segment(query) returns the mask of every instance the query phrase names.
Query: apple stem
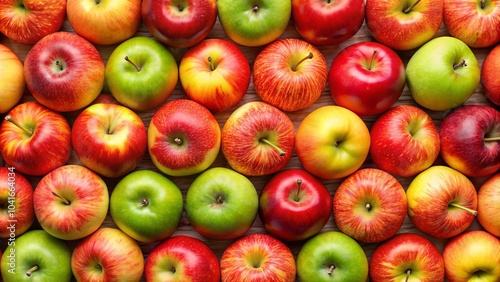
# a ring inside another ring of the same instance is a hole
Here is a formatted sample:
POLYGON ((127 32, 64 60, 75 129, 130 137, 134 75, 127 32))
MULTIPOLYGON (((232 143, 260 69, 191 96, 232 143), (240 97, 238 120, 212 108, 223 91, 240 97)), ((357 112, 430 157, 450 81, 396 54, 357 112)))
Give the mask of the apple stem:
POLYGON ((279 154, 281 156, 283 156, 287 153, 280 148, 265 138, 261 138, 260 141, 267 144, 268 145, 269 145, 275 149, 279 154))
POLYGON ((410 12, 421 0, 416 0, 414 3, 402 11, 406 14, 410 12))
POLYGON ((216 199, 217 203, 222 204, 224 201, 223 197, 220 195, 218 195, 216 199))
POLYGON ((19 128, 30 136, 34 135, 32 129, 29 130, 24 127, 21 125, 9 115, 7 115, 4 119, 12 123, 17 127, 19 128))
POLYGON ((368 70, 371 70, 373 66, 374 59, 377 52, 376 48, 374 51, 373 49, 373 51, 370 62, 368 66, 368 70))
POLYGON ((486 142, 491 142, 500 141, 500 136, 496 136, 498 137, 485 137, 484 140, 486 142))
POLYGON ((365 207, 369 212, 371 209, 371 204, 370 203, 366 203, 365 207))
POLYGON ((331 264, 328 270, 328 275, 331 275, 333 272, 335 268, 335 265, 332 264, 332 266, 331 264))
POLYGON ((296 181, 297 185, 297 189, 294 199, 295 202, 298 202, 299 200, 299 196, 301 188, 302 180, 303 179, 298 178, 296 181))
POLYGON ((38 270, 39 268, 39 266, 37 265, 35 265, 29 269, 26 273, 27 276, 30 277, 31 277, 32 273, 38 270))
POLYGON ((482 0, 480 2, 480 8, 483 9, 484 9, 485 3, 485 2, 486 1, 482 0))
POLYGON ((56 60, 56 65, 60 67, 58 68, 62 71, 64 68, 63 64, 61 64, 59 60, 56 60))
POLYGON ((137 71, 138 72, 142 71, 141 70, 135 63, 130 60, 128 56, 124 56, 126 57, 124 59, 131 64, 132 64, 137 71))
POLYGON ((409 269, 406 271, 406 275, 405 282, 408 282, 409 280, 409 278, 411 274, 411 269, 409 269))
POLYGON ((213 59, 209 56, 207 59, 210 64, 210 70, 213 71, 217 68, 216 67, 213 62, 213 59))
POLYGON ((477 211, 460 205, 455 203, 450 203, 449 205, 454 207, 462 209, 471 213, 475 216, 477 216, 478 212, 477 211))
POLYGON ((256 4, 252 9, 252 12, 255 14, 258 12, 259 8, 256 4))
POLYGON ((71 202, 57 194, 56 192, 52 191, 51 193, 55 196, 57 197, 65 203, 63 204, 70 205, 71 203, 71 202))
POLYGON ((139 207, 149 206, 147 205, 149 205, 149 201, 147 199, 143 198, 141 201, 141 204, 140 202, 139 207))
POLYGON ((174 141, 178 146, 179 144, 179 146, 183 144, 183 142, 181 138, 177 137, 175 139, 174 137, 174 141))
POLYGON ((467 66, 466 62, 463 58, 462 61, 459 63, 453 65, 453 69, 456 70, 458 68, 467 66))
POLYGON ((303 58, 292 67, 292 71, 296 71, 298 66, 299 65, 303 62, 308 59, 312 59, 313 58, 313 54, 314 53, 310 52, 309 53, 307 56, 303 58))

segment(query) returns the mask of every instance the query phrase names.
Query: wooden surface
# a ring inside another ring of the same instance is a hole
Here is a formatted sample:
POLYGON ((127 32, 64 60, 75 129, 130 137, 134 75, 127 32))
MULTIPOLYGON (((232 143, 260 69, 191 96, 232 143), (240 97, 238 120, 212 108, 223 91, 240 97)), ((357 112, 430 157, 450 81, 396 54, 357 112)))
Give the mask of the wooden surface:
MULTIPOLYGON (((373 40, 364 24, 356 35, 349 40, 339 45, 318 47, 325 57, 329 66, 337 53, 345 47, 354 43, 373 40)), ((229 240, 208 240, 201 237, 190 225, 184 214, 180 224, 174 235, 184 234, 202 239, 220 256, 225 248, 233 241, 229 240)), ((334 104, 327 85, 322 95, 315 104, 303 110, 291 113, 287 113, 293 121, 296 128, 307 114, 318 107, 334 104)), ((227 111, 215 114, 222 128, 225 120, 236 107, 250 101, 259 99, 251 82, 247 92, 242 101, 236 106, 227 111)), ((31 46, 17 43, 4 37, 0 41, 0 43, 12 48, 23 62, 31 46)), ((465 103, 470 104, 485 104, 492 105, 485 97, 480 85, 472 97, 465 103)), ((179 186, 184 195, 195 176, 187 177, 168 177, 179 186)), ((246 47, 239 46, 245 54, 252 65, 257 54, 265 47, 246 47)), ((403 93, 396 105, 403 104, 416 105, 406 87, 403 93)), ((141 163, 136 169, 149 169, 158 171, 146 153, 141 163)), ((208 38, 227 38, 218 21, 208 38)), ((332 196, 343 179, 333 180, 323 181, 332 196)), ((105 62, 116 45, 110 46, 96 46, 105 62)), ((407 217, 399 233, 414 232, 419 233, 407 217)), ((473 49, 481 65, 491 48, 473 49)), ((259 192, 269 176, 263 177, 249 177, 259 192)), ((291 37, 300 38, 295 30, 291 21, 286 31, 281 37, 286 38, 291 37)), ((265 233, 259 218, 257 217, 249 233, 265 233)), ((435 112, 427 111, 438 126, 447 112, 435 112)), ((175 91, 168 100, 188 97, 183 92, 179 82, 175 91)), ((147 127, 155 110, 139 113, 147 127)), ((286 168, 300 167, 301 165, 295 153, 286 168)), ((221 152, 212 166, 221 166, 228 167, 221 152)), ((397 52, 401 57, 405 65, 414 51, 397 52)), ((337 230, 332 216, 322 231, 337 230)), ((303 242, 288 243, 295 256, 298 252, 303 242)), ((361 244, 369 258, 376 244, 361 244)), ((186 50, 182 49, 171 49, 178 62, 186 50)), ((155 244, 140 244, 146 257, 155 244)), ((150 36, 145 26, 141 25, 136 35, 141 36, 150 36)), ((105 179, 111 192, 116 183, 120 179, 105 179)), ((363 118, 369 128, 377 116, 370 116, 363 118)), ((412 178, 397 178, 406 189, 412 178)), ((115 226, 109 214, 103 226, 115 226)), ((433 240, 440 250, 444 246, 445 240, 433 240)), ((67 113, 66 116, 71 124, 77 113, 67 113)), ((485 179, 472 179, 478 189, 485 179)), ((449 35, 443 26, 436 36, 449 35)), ((73 152, 69 163, 80 163, 73 152)), ((362 167, 374 167, 369 157, 362 167)), ((67 21, 62 29, 66 31, 73 31, 67 21)), ((35 187, 40 178, 31 177, 30 180, 35 187)), ((470 229, 480 228, 476 219, 470 229)), ((28 100, 32 99, 28 92, 23 99, 28 100)), ((36 222, 32 228, 39 228, 36 222)), ((438 159, 437 164, 443 162, 438 159)))

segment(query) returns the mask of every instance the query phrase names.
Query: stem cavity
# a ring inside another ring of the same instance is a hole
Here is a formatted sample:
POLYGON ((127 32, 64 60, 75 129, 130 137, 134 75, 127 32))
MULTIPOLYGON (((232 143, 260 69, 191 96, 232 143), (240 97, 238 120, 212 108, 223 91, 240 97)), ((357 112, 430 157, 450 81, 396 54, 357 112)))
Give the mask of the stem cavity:
POLYGON ((137 66, 134 62, 130 60, 128 56, 124 56, 126 57, 124 59, 132 65, 137 71, 138 72, 142 71, 141 70, 141 68, 137 66))
POLYGON ((477 211, 463 206, 455 203, 451 203, 448 205, 454 207, 459 208, 468 212, 469 212, 475 216, 477 216, 478 212, 477 211))
POLYGON ((210 68, 208 68, 212 71, 213 71, 217 68, 214 64, 213 59, 209 56, 207 59, 210 64, 210 68))
POLYGON ((406 14, 408 13, 422 0, 415 0, 417 1, 413 2, 414 3, 402 11, 406 14))
POLYGON ((71 203, 70 201, 56 193, 57 192, 52 191, 51 193, 58 198, 66 205, 70 205, 71 203))
POLYGON ((9 122, 10 122, 23 131, 31 137, 33 135, 33 131, 34 130, 30 129, 29 130, 20 124, 9 115, 6 115, 4 119, 9 122))
POLYGON ((287 153, 273 143, 269 141, 269 140, 265 138, 261 138, 259 141, 264 143, 270 146, 276 150, 279 154, 281 156, 283 156, 287 153))
POLYGON ((453 65, 453 69, 455 70, 462 67, 466 67, 467 65, 465 60, 463 58, 462 61, 458 63, 453 65))
POLYGON ((296 181, 297 185, 297 189, 294 197, 294 201, 297 202, 299 201, 300 190, 301 190, 302 179, 298 178, 296 181))
POLYGON ((292 71, 297 71, 297 67, 303 62, 308 59, 312 59, 313 58, 313 54, 312 52, 308 52, 310 53, 305 57, 303 58, 299 61, 292 67, 292 71))

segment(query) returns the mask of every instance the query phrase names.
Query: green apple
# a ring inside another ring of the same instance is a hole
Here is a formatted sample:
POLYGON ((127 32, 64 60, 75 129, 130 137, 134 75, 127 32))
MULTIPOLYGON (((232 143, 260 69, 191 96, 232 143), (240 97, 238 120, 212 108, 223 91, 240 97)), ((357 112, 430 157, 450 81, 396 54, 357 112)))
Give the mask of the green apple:
POLYGON ((275 0, 217 0, 219 21, 224 31, 228 37, 237 43, 246 46, 261 46, 269 43, 278 38, 287 28, 291 15, 291 1, 275 0))
POLYGON ((124 41, 113 50, 106 64, 105 72, 105 76, 108 88, 117 101, 131 109, 140 111, 153 109, 161 104, 171 95, 174 90, 178 80, 178 65, 172 53, 162 44, 151 37, 141 36, 137 36, 124 41))
POLYGON ((183 210, 183 196, 176 184, 161 174, 151 170, 137 170, 128 174, 118 182, 111 194, 110 199, 110 213, 113 220, 119 228, 131 237, 141 242, 154 242, 166 239, 172 235, 176 229, 181 218, 183 210))
POLYGON ((203 236, 212 239, 233 239, 244 235, 251 227, 256 217, 258 210, 258 194, 252 182, 245 176, 231 169, 222 167, 216 167, 206 170, 196 177, 187 190, 185 202, 185 208, 186 214, 191 224, 195 230, 203 236))
POLYGON ((337 281, 366 281, 368 277, 368 259, 363 249, 356 240, 339 231, 327 231, 316 235, 306 241, 299 251, 296 262, 297 264, 297 274, 300 281, 313 281, 317 282, 326 281, 332 282, 337 281))
POLYGON ((464 103, 473 94, 480 82, 480 68, 477 59, 471 49, 462 41, 453 37, 447 36, 442 36, 433 39, 421 46, 412 56, 408 62, 406 69, 406 73, 407 85, 415 101, 420 105, 430 110, 437 111, 445 111, 456 107, 464 103))
POLYGON ((2 256, 1 265, 2 280, 5 282, 40 281, 71 281, 72 276, 71 263, 71 252, 65 241, 55 238, 43 230, 30 230, 20 236, 14 241, 10 241, 2 256))

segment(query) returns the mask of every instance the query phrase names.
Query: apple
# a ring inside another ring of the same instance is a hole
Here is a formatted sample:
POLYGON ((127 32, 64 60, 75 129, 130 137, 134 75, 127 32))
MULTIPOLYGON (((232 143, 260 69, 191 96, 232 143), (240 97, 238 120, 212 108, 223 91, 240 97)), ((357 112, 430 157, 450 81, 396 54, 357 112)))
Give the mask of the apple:
POLYGON ((299 168, 293 168, 281 171, 272 176, 265 184, 259 195, 259 215, 266 231, 280 240, 291 241, 297 241, 306 239, 320 232, 330 218, 332 210, 332 199, 328 190, 322 182, 311 174, 303 169, 299 168))
POLYGON ((89 106, 78 115, 73 124, 71 136, 74 150, 81 163, 102 176, 113 178, 121 177, 134 170, 142 160, 147 148, 147 130, 140 116, 128 108, 115 104, 110 104, 100 103, 89 106))
POLYGON ((379 42, 393 49, 400 50, 409 50, 417 48, 433 38, 437 33, 441 26, 443 21, 443 10, 444 0, 366 0, 365 23, 371 35, 379 42))
POLYGON ((0 167, 0 226, 3 226, 0 230, 0 238, 4 238, 8 243, 15 241, 16 237, 17 237, 24 233, 30 228, 34 221, 35 217, 33 206, 33 187, 26 177, 21 174, 16 172, 14 167, 0 167))
POLYGON ((476 0, 469 0, 465 1, 455 0, 444 0, 443 13, 443 23, 450 35, 461 40, 469 46, 473 48, 482 48, 492 46, 500 41, 500 3, 496 1, 476 0))
POLYGON ((213 250, 203 241, 199 239, 184 235, 177 235, 159 243, 152 249, 147 258, 144 269, 144 275, 147 281, 180 281, 203 282, 221 282, 221 276, 219 259, 213 250))
POLYGON ((0 32, 10 39, 23 44, 34 44, 47 35, 59 31, 63 25, 66 19, 66 0, 49 0, 41 2, 36 0, 24 0, 20 1, 14 0, 5 0, 0 3, 0 32))
POLYGON ((295 258, 289 247, 279 240, 267 234, 262 234, 257 233, 250 234, 238 239, 229 245, 224 251, 221 257, 220 264, 222 282, 243 281, 253 282, 264 281, 274 281, 291 282, 295 281, 296 271, 295 258))
POLYGON ((431 117, 427 112, 418 107, 410 105, 399 105, 390 109, 376 118, 370 130, 371 145, 370 148, 370 155, 373 162, 377 167, 396 176, 405 177, 412 177, 433 165, 439 156, 440 148, 440 139, 438 130, 431 117))
POLYGON ((230 114, 223 126, 221 133, 221 150, 230 167, 236 171, 247 176, 259 176, 272 174, 284 168, 292 156, 294 148, 294 126, 290 118, 284 112, 273 106, 261 101, 250 101, 240 106, 230 114))
POLYGON ((11 241, 3 253, 1 261, 1 267, 2 281, 7 282, 42 281, 55 281, 68 282, 72 281, 71 260, 71 251, 65 241, 55 238, 43 230, 30 230, 15 239, 15 241, 11 241))
POLYGON ((371 282, 404 281, 444 281, 445 272, 444 261, 442 256, 439 250, 430 240, 423 236, 415 233, 401 233, 394 236, 376 247, 371 255, 369 263, 369 277, 371 282))
POLYGON ((4 114, 11 110, 15 106, 16 106, 21 99, 23 95, 25 87, 25 82, 23 70, 23 64, 22 62, 14 51, 8 47, 0 43, 0 87, 2 90, 0 93, 0 99, 3 103, 0 106, 0 114, 4 114))
POLYGON ((483 228, 490 233, 500 238, 500 205, 498 205, 500 198, 500 173, 496 173, 485 181, 480 187, 478 191, 478 202, 477 209, 478 213, 477 217, 478 221, 483 228))
POLYGON ((139 244, 130 237, 118 229, 109 227, 102 227, 93 233, 77 243, 73 251, 71 258, 71 266, 74 276, 77 281, 108 281, 112 280, 119 281, 140 281, 142 277, 144 268, 144 257, 139 244))
POLYGON ((215 160, 220 150, 221 142, 221 130, 219 124, 212 113, 206 108, 197 102, 187 99, 176 99, 166 103, 156 111, 151 119, 148 130, 148 150, 152 161, 159 170, 167 175, 176 176, 181 176, 192 175, 206 170, 215 160))
POLYGON ((89 235, 98 229, 105 219, 108 211, 109 197, 107 185, 102 178, 90 170, 80 165, 66 165, 52 171, 46 175, 38 182, 33 195, 33 204, 36 217, 41 227, 48 233, 55 237, 65 240, 75 240, 83 238, 89 235))
POLYGON ((484 92, 485 96, 493 103, 498 106, 500 106, 500 82, 497 78, 500 74, 499 68, 500 64, 500 44, 491 49, 487 54, 483 62, 481 67, 480 78, 480 83, 484 92))
POLYGON ((237 104, 243 97, 248 89, 251 78, 251 71, 249 62, 245 55, 237 45, 228 40, 217 38, 206 39, 188 50, 184 54, 179 64, 179 78, 183 89, 186 95, 191 99, 201 104, 213 112, 220 112, 225 111, 237 104))
POLYGON ((441 151, 441 155, 446 164, 469 177, 482 177, 491 175, 500 169, 500 112, 494 108, 486 105, 465 105, 451 111, 444 117, 440 126, 441 151))
POLYGON ((105 66, 98 50, 89 41, 78 35, 70 32, 62 31, 53 33, 42 38, 29 51, 24 62, 24 74, 27 87, 36 100, 47 107, 60 112, 67 112, 81 109, 89 105, 100 93, 103 87, 105 78, 104 74, 105 66))
POLYGON ((318 1, 310 0, 306 1, 300 0, 292 0, 292 17, 295 28, 301 37, 308 42, 314 45, 337 45, 346 41, 354 36, 360 29, 364 22, 365 14, 365 3, 363 0, 345 1, 318 1))
POLYGON ((21 173, 28 175, 41 176, 65 164, 69 159, 71 152, 71 131, 69 123, 63 115, 47 108, 34 101, 19 104, 10 111, 0 126, 0 144, 1 154, 5 162, 21 173))
POLYGON ((379 43, 375 42, 364 41, 347 46, 336 55, 331 64, 328 75, 328 80, 330 87, 330 92, 336 105, 346 107, 361 116, 376 115, 386 111, 396 103, 401 95, 405 86, 405 81, 406 77, 404 64, 398 54, 388 47, 379 43))
POLYGON ((375 243, 384 241, 395 235, 403 224, 407 213, 407 201, 405 190, 400 182, 390 174, 382 170, 374 168, 363 168, 353 173, 343 180, 337 189, 333 197, 333 214, 336 225, 341 231, 358 241, 369 243, 375 243))
POLYGON ((183 211, 183 196, 176 184, 161 174, 151 170, 137 170, 128 174, 119 181, 112 191, 110 199, 110 213, 114 223, 123 231, 131 237, 138 241, 150 243, 166 239, 172 235, 176 229, 180 221, 183 211))
POLYGON ((446 277, 449 281, 500 281, 500 239, 483 230, 472 230, 463 233, 453 238, 445 245, 442 253, 445 267, 446 277))
POLYGON ((174 57, 167 47, 153 38, 144 36, 137 36, 128 39, 118 45, 111 53, 106 64, 105 71, 105 76, 108 88, 113 96, 120 103, 136 111, 142 111, 151 110, 161 105, 173 92, 178 80, 178 67, 174 57))
POLYGON ((445 111, 457 107, 465 102, 473 94, 480 82, 480 68, 477 60, 471 49, 462 41, 456 38, 448 36, 441 36, 433 39, 423 45, 412 55, 407 64, 406 69, 406 80, 410 93, 416 102, 421 106, 433 111, 445 111))
POLYGON ((349 109, 335 105, 327 105, 318 108, 306 115, 299 125, 296 133, 295 140, 296 153, 301 163, 305 169, 317 177, 325 179, 337 179, 345 177, 351 174, 361 167, 368 155, 370 146, 370 133, 364 121, 357 115, 349 109))
POLYGON ((143 0, 141 10, 142 20, 149 31, 157 40, 169 46, 176 48, 187 48, 193 46, 203 40, 210 32, 215 24, 217 17, 217 0, 165 0, 143 0))
POLYGON ((276 40, 266 46, 256 57, 253 66, 253 81, 256 93, 264 101, 284 111, 296 111, 311 106, 321 96, 322 92, 326 86, 327 81, 328 67, 325 58, 319 50, 311 44, 303 40, 295 38, 285 38, 276 40))
POLYGON ((251 227, 257 215, 259 201, 257 192, 252 182, 245 176, 231 169, 223 167, 214 167, 200 173, 193 181, 188 188, 185 198, 185 209, 186 215, 191 225, 198 233, 207 238, 219 240, 234 239, 244 235, 251 227))
POLYGON ((66 6, 67 18, 71 26, 76 33, 94 44, 103 45, 109 45, 119 43, 133 36, 137 31, 141 21, 141 0, 102 0, 98 1, 92 0, 68 0, 66 6))
POLYGON ((455 170, 446 166, 438 165, 429 168, 418 174, 410 183, 406 191, 408 206, 408 217, 416 228, 427 235, 440 239, 446 239, 457 235, 465 231, 472 223, 477 213, 477 193, 473 184, 466 176, 455 170))
POLYGON ((368 277, 368 259, 363 249, 357 241, 345 234, 339 231, 325 231, 310 238, 303 244, 298 253, 296 260, 298 281, 313 281, 317 282, 330 281, 366 281, 368 277))
POLYGON ((255 47, 262 46, 272 42, 281 36, 288 26, 291 16, 292 6, 291 1, 262 0, 258 1, 252 0, 217 0, 218 15, 221 27, 227 36, 236 43, 244 46, 255 47))

